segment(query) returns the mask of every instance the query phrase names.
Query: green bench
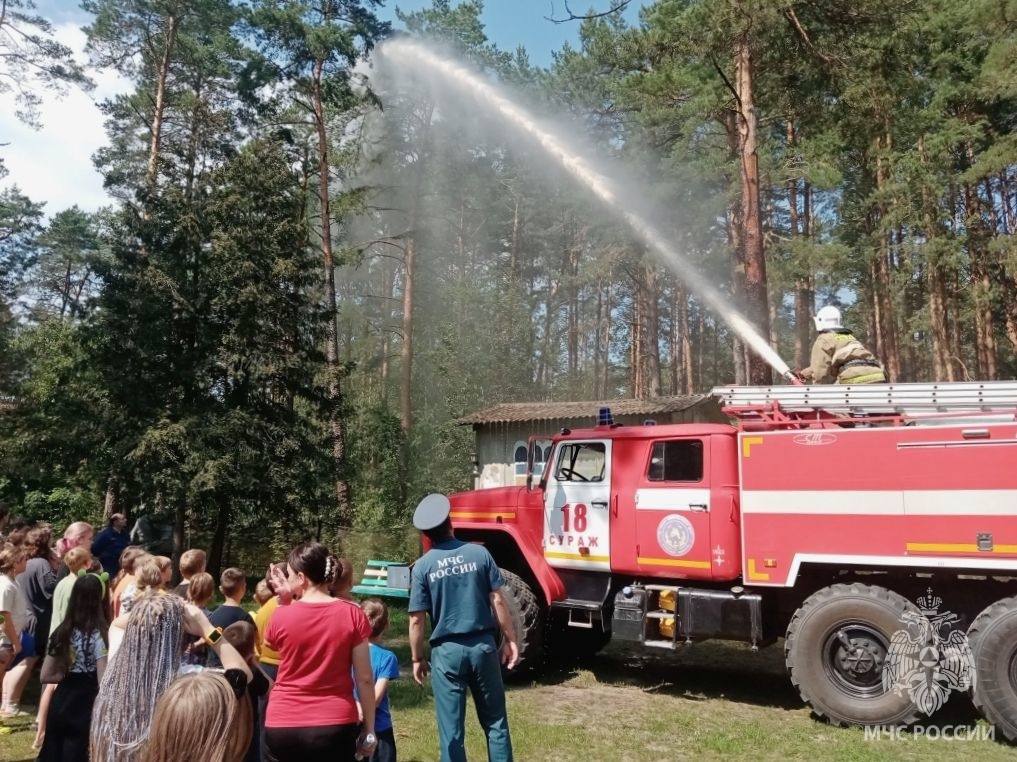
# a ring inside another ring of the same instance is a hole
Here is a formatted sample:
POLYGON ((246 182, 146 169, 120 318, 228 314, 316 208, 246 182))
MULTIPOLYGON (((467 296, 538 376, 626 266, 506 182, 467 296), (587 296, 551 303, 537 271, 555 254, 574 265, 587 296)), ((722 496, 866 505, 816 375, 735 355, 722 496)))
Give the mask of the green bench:
POLYGON ((359 584, 352 588, 353 593, 361 596, 409 599, 409 567, 405 562, 377 560, 373 559, 368 561, 363 577, 359 584))

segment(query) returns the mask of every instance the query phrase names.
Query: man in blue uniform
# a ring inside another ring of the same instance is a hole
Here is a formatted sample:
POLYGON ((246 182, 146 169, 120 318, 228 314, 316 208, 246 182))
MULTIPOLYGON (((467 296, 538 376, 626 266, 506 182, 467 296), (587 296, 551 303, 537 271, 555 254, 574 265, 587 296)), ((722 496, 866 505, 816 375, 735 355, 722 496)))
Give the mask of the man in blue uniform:
POLYGON ((493 762, 510 762, 513 758, 506 710, 505 695, 495 637, 499 626, 503 635, 500 661, 511 669, 519 661, 516 637, 502 589, 503 581, 499 569, 488 551, 479 545, 456 540, 452 532, 449 501, 445 495, 433 494, 423 499, 414 512, 413 525, 428 537, 432 548, 414 564, 411 578, 409 631, 415 681, 420 685, 431 670, 442 762, 465 762, 465 716, 467 691, 472 694, 479 720, 487 738, 488 758, 493 762), (432 622, 430 664, 424 657, 425 612, 432 622))

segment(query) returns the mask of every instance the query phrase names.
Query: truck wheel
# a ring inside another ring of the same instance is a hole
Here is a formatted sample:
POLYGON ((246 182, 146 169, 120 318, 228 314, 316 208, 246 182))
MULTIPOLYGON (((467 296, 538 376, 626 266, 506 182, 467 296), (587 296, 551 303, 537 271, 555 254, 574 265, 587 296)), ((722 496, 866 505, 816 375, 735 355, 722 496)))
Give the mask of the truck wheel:
POLYGON ((538 670, 543 664, 543 645, 544 611, 537 596, 529 585, 518 575, 504 569, 500 569, 505 584, 502 589, 514 627, 517 639, 519 652, 519 663, 512 671, 505 670, 505 675, 511 677, 526 675, 538 670))
POLYGON ((905 626, 902 617, 905 611, 920 613, 907 599, 884 588, 856 583, 831 585, 812 594, 794 614, 787 630, 785 649, 786 663, 791 680, 804 700, 819 717, 825 717, 835 725, 907 725, 919 718, 917 708, 906 692, 885 691, 882 684, 883 667, 893 635, 905 626))
POLYGON ((968 631, 968 638, 975 660, 975 677, 973 695, 973 704, 991 724, 999 728, 1008 740, 1017 742, 1017 596, 998 601, 989 606, 974 619, 968 631))

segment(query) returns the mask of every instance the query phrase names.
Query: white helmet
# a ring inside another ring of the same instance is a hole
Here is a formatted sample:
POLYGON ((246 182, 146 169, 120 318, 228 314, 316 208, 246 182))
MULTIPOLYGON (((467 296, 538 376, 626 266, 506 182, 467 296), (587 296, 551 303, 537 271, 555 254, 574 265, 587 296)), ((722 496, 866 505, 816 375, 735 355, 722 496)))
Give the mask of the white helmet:
POLYGON ((817 331, 822 331, 842 328, 842 318, 840 310, 836 307, 832 305, 828 305, 821 308, 815 316, 814 319, 815 326, 817 331))

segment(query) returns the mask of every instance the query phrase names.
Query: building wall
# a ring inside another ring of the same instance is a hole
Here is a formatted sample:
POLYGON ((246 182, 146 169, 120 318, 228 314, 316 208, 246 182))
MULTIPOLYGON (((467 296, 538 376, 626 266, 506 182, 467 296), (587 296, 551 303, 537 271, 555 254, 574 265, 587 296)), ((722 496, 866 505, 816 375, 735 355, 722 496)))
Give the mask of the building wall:
MULTIPOLYGON (((479 489, 526 484, 525 470, 517 474, 514 458, 514 450, 518 442, 526 444, 531 435, 545 435, 549 437, 557 433, 564 427, 574 429, 594 426, 596 422, 593 417, 571 419, 481 424, 474 425, 476 440, 476 453, 479 476, 475 478, 475 487, 479 489)), ((696 422, 704 417, 697 413, 696 407, 685 411, 652 417, 659 424, 696 422)), ((616 416, 616 422, 623 425, 641 425, 648 416, 616 416)))

